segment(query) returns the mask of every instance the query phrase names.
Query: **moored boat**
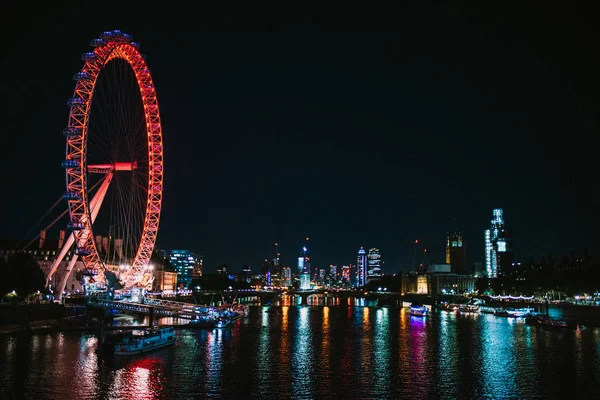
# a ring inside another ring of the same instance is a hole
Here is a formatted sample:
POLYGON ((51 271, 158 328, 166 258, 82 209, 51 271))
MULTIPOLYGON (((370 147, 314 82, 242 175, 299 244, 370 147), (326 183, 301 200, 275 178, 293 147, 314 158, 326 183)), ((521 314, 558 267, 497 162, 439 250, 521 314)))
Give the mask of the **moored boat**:
POLYGON ((531 315, 526 318, 526 323, 532 325, 545 326, 549 327, 564 328, 570 327, 566 321, 562 320, 555 319, 547 315, 531 315))
POLYGON ((475 305, 471 305, 463 304, 465 305, 460 305, 459 310, 462 313, 479 313, 479 306, 475 305))
POLYGON ((487 306, 480 306, 479 309, 480 313, 495 314, 495 313, 497 309, 493 307, 487 306))
POLYGON ((142 331, 134 331, 126 333, 119 342, 114 345, 114 355, 134 355, 141 354, 160 348, 174 344, 175 340, 175 332, 173 327, 166 327, 142 331))
POLYGON ((533 314, 533 308, 521 308, 519 309, 509 308, 507 309, 497 309, 494 313, 496 316, 514 318, 524 318, 533 314))
POLYGON ((423 317, 428 315, 428 311, 427 307, 418 305, 412 305, 410 308, 409 314, 413 316, 421 316, 423 317))

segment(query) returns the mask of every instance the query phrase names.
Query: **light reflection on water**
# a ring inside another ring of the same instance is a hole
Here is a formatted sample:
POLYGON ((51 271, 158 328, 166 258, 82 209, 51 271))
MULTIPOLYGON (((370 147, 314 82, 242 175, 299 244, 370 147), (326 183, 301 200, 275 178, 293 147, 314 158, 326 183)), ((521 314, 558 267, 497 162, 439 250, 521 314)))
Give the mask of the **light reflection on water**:
POLYGON ((434 311, 426 318, 410 316, 406 309, 368 306, 362 299, 354 306, 330 306, 319 299, 317 306, 252 307, 249 316, 229 329, 177 331, 176 345, 141 356, 131 357, 99 357, 96 353, 97 339, 91 334, 65 333, 6 336, 0 338, 0 398, 83 399, 258 398, 374 398, 381 399, 412 398, 515 398, 548 397, 600 397, 600 330, 582 328, 563 331, 528 326, 520 321, 483 314, 477 316, 434 311))

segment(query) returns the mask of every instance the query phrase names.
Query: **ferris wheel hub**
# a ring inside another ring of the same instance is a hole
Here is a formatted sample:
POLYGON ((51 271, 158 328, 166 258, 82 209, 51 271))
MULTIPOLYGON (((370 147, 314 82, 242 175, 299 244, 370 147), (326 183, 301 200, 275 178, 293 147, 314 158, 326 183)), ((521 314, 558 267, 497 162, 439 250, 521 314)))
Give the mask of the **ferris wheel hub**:
POLYGON ((99 164, 87 165, 88 172, 93 173, 108 173, 116 171, 132 171, 136 170, 138 166, 137 161, 131 162, 117 162, 110 164, 99 164))

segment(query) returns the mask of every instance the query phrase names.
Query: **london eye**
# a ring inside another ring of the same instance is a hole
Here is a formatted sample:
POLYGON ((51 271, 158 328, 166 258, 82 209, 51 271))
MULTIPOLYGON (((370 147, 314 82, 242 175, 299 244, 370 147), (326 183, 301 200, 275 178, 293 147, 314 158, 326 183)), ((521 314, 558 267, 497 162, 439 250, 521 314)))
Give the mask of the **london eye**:
POLYGON ((63 131, 66 141, 66 153, 62 164, 66 172, 66 190, 63 196, 68 202, 69 221, 67 227, 70 233, 61 253, 47 275, 47 279, 54 273, 68 249, 74 245, 74 254, 67 268, 67 274, 71 273, 77 259, 82 261, 85 269, 95 282, 104 283, 109 273, 115 274, 124 288, 143 287, 150 282, 152 274, 149 268, 149 262, 154 250, 160 218, 163 186, 163 153, 162 130, 156 93, 150 70, 143 55, 139 51, 139 46, 129 34, 114 30, 105 32, 98 38, 91 41, 93 51, 82 53, 83 67, 72 77, 76 81, 73 96, 66 102, 69 109, 68 123, 63 131))

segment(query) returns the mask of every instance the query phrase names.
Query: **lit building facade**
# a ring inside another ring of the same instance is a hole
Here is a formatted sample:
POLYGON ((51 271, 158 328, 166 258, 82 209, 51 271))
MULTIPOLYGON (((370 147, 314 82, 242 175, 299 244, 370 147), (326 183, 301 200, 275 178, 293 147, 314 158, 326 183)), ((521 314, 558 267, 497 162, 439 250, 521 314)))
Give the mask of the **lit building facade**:
POLYGON ((446 234, 446 264, 450 264, 452 273, 456 273, 463 274, 468 272, 466 268, 466 249, 464 243, 464 236, 462 232, 451 232, 446 234))
POLYGON ((183 288, 189 288, 192 280, 202 276, 202 269, 203 261, 202 256, 187 250, 162 250, 163 254, 163 257, 169 261, 171 265, 177 273, 177 281, 179 286, 183 288))
POLYGON ((506 273, 512 264, 513 259, 512 255, 511 240, 511 234, 505 227, 502 209, 494 209, 490 229, 485 230, 485 249, 486 269, 487 277, 491 278, 495 278, 506 273))
POLYGON ((337 266, 335 265, 330 265, 330 277, 335 280, 336 278, 337 280, 337 266))
POLYGON ((359 287, 365 286, 367 282, 367 257, 366 252, 362 246, 358 252, 357 263, 357 273, 356 286, 359 287))
POLYGON ((379 249, 375 248, 371 248, 368 252, 367 257, 367 283, 373 281, 381 280, 382 273, 381 270, 381 263, 382 265, 381 257, 379 249))
POLYGON ((303 246, 298 259, 297 269, 300 282, 300 290, 309 290, 311 287, 310 283, 311 277, 311 264, 310 259, 307 255, 308 250, 306 246, 303 246))
POLYGON ((342 266, 341 271, 341 277, 343 282, 350 283, 351 281, 351 267, 349 266, 342 266))
POLYGON ((282 285, 286 287, 290 287, 292 284, 292 279, 291 268, 286 266, 285 266, 283 267, 282 268, 282 285))
POLYGON ((300 276, 300 290, 311 290, 310 275, 309 273, 302 273, 300 276))

